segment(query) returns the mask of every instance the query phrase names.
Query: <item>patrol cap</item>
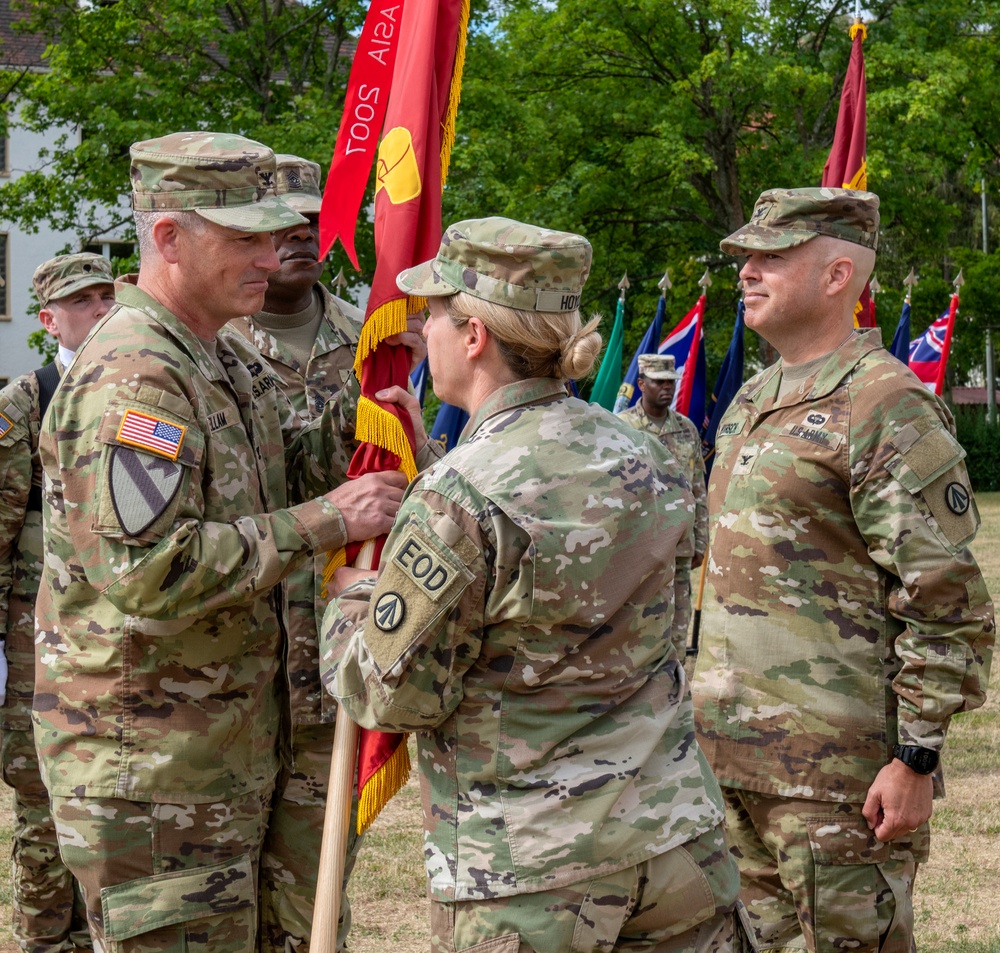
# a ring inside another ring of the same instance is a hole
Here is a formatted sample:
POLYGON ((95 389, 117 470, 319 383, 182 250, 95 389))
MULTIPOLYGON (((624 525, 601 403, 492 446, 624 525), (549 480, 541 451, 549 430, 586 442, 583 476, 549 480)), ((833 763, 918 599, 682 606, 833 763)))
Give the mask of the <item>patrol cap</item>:
POLYGON ((551 230, 500 217, 460 221, 447 227, 435 258, 399 273, 395 282, 400 289, 414 295, 430 297, 448 296, 463 291, 476 297, 509 307, 538 312, 567 312, 579 309, 581 292, 590 270, 592 251, 590 243, 580 235, 551 230))
POLYGON ((320 212, 322 201, 322 192, 320 187, 321 175, 321 167, 316 163, 300 157, 288 154, 276 154, 276 193, 284 198, 285 204, 302 214, 314 214, 320 212))
POLYGON ((111 262, 103 256, 93 253, 83 252, 74 254, 61 255, 44 262, 36 268, 32 280, 35 293, 42 308, 46 307, 51 301, 67 297, 87 287, 100 284, 114 284, 114 278, 111 262))
POLYGON ((682 375, 676 369, 674 356, 667 354, 643 354, 638 357, 638 367, 639 375, 652 380, 679 380, 682 375))
POLYGON ((796 189, 773 189, 763 192, 758 199, 749 222, 720 242, 722 252, 732 255, 741 255, 753 250, 783 250, 801 245, 821 234, 858 244, 873 250, 878 249, 879 197, 872 192, 835 188, 801 188, 796 189))
POLYGON ((275 195, 276 165, 273 151, 261 143, 236 135, 211 132, 181 132, 133 144, 130 150, 131 159, 132 207, 138 210, 189 210, 218 225, 248 232, 277 231, 302 222, 304 218, 286 204, 284 199, 275 195))

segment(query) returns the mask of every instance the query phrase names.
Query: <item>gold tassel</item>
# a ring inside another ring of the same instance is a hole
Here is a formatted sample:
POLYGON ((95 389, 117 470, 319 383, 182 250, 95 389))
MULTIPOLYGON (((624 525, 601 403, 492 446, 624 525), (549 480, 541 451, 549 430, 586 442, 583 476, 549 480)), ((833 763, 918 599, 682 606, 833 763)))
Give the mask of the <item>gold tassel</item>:
POLYGON ((417 473, 413 452, 402 425, 398 418, 368 398, 360 396, 357 410, 356 439, 362 443, 369 443, 393 453, 401 459, 399 469, 406 475, 408 480, 413 480, 417 473))
POLYGON ((450 163, 451 152, 455 138, 455 125, 460 96, 462 75, 465 62, 467 34, 470 12, 470 0, 462 0, 457 46, 446 114, 442 127, 441 150, 440 154, 441 168, 441 183, 443 188, 446 181, 450 163))
POLYGON ((408 314, 418 314, 423 312, 428 306, 427 298, 422 296, 409 295, 407 299, 407 310, 408 314))
POLYGON ((408 782, 411 766, 405 737, 387 761, 369 780, 361 792, 359 799, 357 822, 357 831, 360 835, 368 828, 388 801, 408 782))
POLYGON ((393 299, 379 306, 365 321, 362 327, 357 348, 354 369, 357 376, 361 378, 363 362, 387 337, 404 332, 407 328, 407 299, 402 297, 393 299))
POLYGON ((862 41, 867 40, 867 29, 861 20, 857 20, 850 28, 850 39, 853 41, 857 33, 861 32, 862 41))

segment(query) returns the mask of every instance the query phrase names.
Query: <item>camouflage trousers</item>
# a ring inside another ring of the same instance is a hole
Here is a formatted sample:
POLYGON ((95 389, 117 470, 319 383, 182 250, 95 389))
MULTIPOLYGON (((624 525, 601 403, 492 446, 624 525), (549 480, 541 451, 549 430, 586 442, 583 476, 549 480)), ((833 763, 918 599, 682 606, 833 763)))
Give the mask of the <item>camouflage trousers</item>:
MULTIPOLYGON (((293 769, 280 774, 272 803, 261 862, 261 950, 271 953, 307 953, 311 930, 335 726, 331 724, 295 726, 292 737, 293 769)), ((351 913, 346 887, 362 841, 356 834, 357 794, 352 799, 352 811, 337 941, 338 951, 344 948, 351 924, 351 913)))
POLYGON ((486 901, 431 902, 431 953, 610 953, 615 950, 651 953, 747 953, 751 950, 737 905, 738 871, 727 851, 722 825, 690 842, 633 867, 558 890, 525 894, 486 901))
POLYGON ((21 949, 29 953, 70 953, 75 950, 92 950, 81 890, 63 862, 59 850, 47 792, 42 781, 31 729, 3 728, 0 762, 4 782, 14 790, 12 806, 15 820, 12 843, 13 934, 21 949))
POLYGON ((103 798, 52 797, 52 808, 64 861, 83 887, 91 933, 97 953, 251 953, 256 945, 258 913, 258 864, 271 788, 253 794, 216 803, 151 803, 103 798))
POLYGON ((686 657, 686 653, 692 616, 691 557, 685 557, 676 559, 675 568, 674 597, 675 609, 670 632, 670 637, 681 661, 686 657))
POLYGON ((763 796, 752 792, 723 788, 727 804, 727 837, 741 872, 741 893, 761 953, 808 950, 812 953, 910 953, 914 951, 912 889, 918 863, 926 859, 929 845, 929 828, 926 824, 905 839, 881 845, 869 830, 858 804, 763 796))

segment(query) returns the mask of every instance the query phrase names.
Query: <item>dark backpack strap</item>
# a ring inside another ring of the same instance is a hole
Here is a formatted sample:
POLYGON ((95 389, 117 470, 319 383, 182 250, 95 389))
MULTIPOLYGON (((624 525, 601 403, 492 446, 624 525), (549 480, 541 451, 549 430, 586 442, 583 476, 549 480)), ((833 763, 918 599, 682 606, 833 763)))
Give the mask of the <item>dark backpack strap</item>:
MULTIPOLYGON (((43 418, 60 380, 59 366, 53 361, 34 372, 39 388, 39 420, 43 418)), ((29 511, 42 511, 42 494, 41 487, 32 483, 27 506, 29 511)))

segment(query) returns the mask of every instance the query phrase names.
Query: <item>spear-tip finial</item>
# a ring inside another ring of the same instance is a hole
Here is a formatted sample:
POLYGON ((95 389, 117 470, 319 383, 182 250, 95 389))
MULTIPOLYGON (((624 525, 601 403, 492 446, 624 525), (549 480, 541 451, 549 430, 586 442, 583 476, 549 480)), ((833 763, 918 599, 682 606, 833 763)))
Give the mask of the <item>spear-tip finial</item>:
POLYGON ((342 268, 342 266, 333 280, 333 286, 342 292, 348 285, 348 282, 342 268))
POLYGON ((965 282, 962 269, 961 268, 953 283, 955 290, 956 295, 962 285, 963 286, 965 282))
POLYGON ((743 279, 738 279, 736 287, 739 296, 742 300, 745 290, 745 285, 743 279))
POLYGON ((870 294, 874 295, 878 293, 882 290, 880 285, 877 280, 876 276, 873 274, 869 283, 870 294))
POLYGON ((701 279, 699 279, 698 284, 700 286, 706 291, 713 283, 711 278, 709 269, 707 267, 701 279))
POLYGON ((905 300, 909 302, 911 298, 912 289, 917 285, 919 280, 915 273, 914 269, 912 267, 905 279, 904 277, 903 283, 906 288, 905 300))
POLYGON ((661 290, 661 296, 665 297, 667 290, 672 289, 672 283, 669 276, 669 269, 666 268, 663 276, 657 285, 661 290))
POLYGON ((623 275, 623 277, 618 284, 618 288, 620 289, 620 300, 623 301, 625 300, 626 291, 631 287, 630 283, 627 277, 627 270, 623 275))

